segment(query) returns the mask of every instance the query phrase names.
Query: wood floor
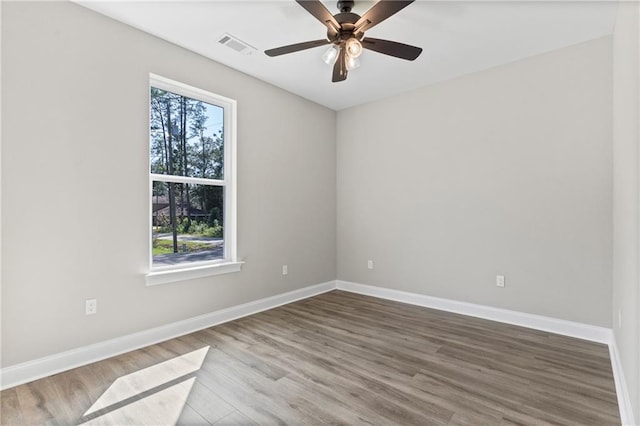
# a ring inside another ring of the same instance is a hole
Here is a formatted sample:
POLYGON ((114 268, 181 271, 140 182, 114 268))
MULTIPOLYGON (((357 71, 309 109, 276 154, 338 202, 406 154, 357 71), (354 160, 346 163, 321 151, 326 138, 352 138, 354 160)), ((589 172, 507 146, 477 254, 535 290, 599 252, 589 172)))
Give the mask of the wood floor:
POLYGON ((260 424, 492 425, 539 424, 604 425, 620 424, 607 346, 552 334, 334 290, 324 294, 17 387, 2 391, 1 425, 80 424, 136 425, 141 424, 260 424))

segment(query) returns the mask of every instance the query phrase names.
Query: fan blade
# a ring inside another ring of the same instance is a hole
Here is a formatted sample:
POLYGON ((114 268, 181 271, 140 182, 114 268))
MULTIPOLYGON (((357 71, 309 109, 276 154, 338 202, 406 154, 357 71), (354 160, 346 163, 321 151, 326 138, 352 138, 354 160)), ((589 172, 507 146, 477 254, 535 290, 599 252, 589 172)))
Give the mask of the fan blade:
POLYGON ((312 48, 332 43, 325 39, 321 40, 317 40, 299 43, 280 47, 267 50, 264 53, 269 56, 272 57, 295 52, 312 48))
POLYGON ((414 0, 403 1, 389 0, 381 0, 370 8, 355 24, 356 32, 361 33, 371 28, 380 23, 401 10, 413 2, 414 0))
POLYGON ((340 30, 340 25, 334 17, 326 7, 318 0, 297 0, 295 1, 317 19, 330 30, 336 33, 340 30))
POLYGON ((332 78, 332 82, 337 82, 346 80, 347 76, 346 61, 346 51, 344 46, 341 46, 339 54, 337 59, 334 65, 332 78))
POLYGON ((416 59, 422 52, 422 48, 417 47, 397 42, 386 40, 367 37, 362 40, 362 47, 369 50, 399 58, 412 61, 416 59))

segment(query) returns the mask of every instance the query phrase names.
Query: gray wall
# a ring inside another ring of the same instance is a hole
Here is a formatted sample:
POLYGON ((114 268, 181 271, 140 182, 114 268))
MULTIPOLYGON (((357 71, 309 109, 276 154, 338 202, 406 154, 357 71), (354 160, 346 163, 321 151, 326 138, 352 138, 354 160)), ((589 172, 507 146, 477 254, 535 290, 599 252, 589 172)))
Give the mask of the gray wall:
POLYGON ((335 279, 335 135, 325 129, 335 129, 335 112, 70 3, 3 2, 2 21, 2 209, 2 366, 7 366, 306 286, 335 279), (240 273, 146 288, 144 278, 148 265, 148 74, 152 72, 238 100, 238 256, 247 262, 240 273), (84 299, 98 298, 98 315, 84 316, 84 299), (289 276, 281 276, 281 264, 289 264, 289 276))
POLYGON ((640 192, 639 173, 640 137, 638 123, 640 116, 640 69, 639 65, 640 43, 640 8, 636 2, 620 2, 613 41, 613 61, 614 65, 613 84, 613 109, 614 113, 613 130, 613 300, 613 320, 615 337, 633 409, 636 422, 640 422, 640 278, 639 272, 640 260, 640 192))
POLYGON ((337 124, 338 174, 338 279, 510 309, 606 327, 611 327, 612 214, 611 83, 611 37, 606 37, 427 87, 393 98, 340 111, 337 124), (502 289, 495 286, 496 274, 506 275, 506 287, 502 289), (367 259, 374 260, 374 270, 367 270, 367 259))

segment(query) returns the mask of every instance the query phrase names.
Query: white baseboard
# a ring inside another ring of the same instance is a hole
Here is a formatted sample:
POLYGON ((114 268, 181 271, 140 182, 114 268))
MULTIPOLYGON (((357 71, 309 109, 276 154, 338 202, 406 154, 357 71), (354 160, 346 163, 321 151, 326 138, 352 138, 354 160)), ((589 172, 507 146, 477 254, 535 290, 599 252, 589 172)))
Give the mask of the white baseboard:
POLYGON ((632 426, 637 425, 634 420, 634 416, 626 382, 614 334, 610 344, 609 349, 617 397, 622 426, 632 426))
POLYGON ((548 317, 475 304, 385 288, 338 280, 336 284, 337 289, 405 303, 481 318, 530 328, 601 343, 609 344, 613 338, 611 329, 548 317))
POLYGON ((173 338, 270 309, 336 289, 335 281, 330 281, 239 305, 162 326, 49 356, 0 369, 0 389, 5 389, 78 367, 173 338))

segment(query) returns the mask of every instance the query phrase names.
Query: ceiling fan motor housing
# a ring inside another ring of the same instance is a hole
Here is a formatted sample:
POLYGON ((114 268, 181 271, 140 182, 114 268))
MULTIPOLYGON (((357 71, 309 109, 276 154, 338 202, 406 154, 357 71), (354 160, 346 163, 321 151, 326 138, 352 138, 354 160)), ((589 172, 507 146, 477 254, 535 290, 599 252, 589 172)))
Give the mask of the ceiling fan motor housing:
POLYGON ((355 3, 355 1, 351 0, 339 0, 337 3, 337 7, 340 12, 350 12, 352 9, 355 3))
POLYGON ((342 12, 334 15, 335 20, 340 24, 340 28, 338 31, 328 30, 327 35, 328 40, 337 43, 344 41, 354 36, 355 23, 360 19, 360 15, 350 12, 342 12))

